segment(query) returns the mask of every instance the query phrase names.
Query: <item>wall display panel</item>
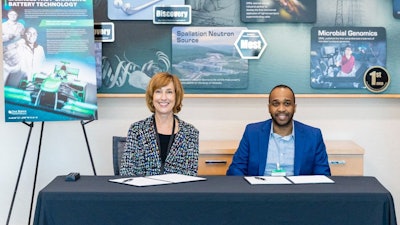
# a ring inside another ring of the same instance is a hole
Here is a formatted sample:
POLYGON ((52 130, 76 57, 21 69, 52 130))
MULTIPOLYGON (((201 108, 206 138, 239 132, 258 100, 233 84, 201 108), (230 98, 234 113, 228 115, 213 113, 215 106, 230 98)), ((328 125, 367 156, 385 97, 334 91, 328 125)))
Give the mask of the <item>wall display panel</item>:
MULTIPOLYGON (((95 23, 110 22, 114 24, 115 38, 114 42, 102 42, 102 86, 98 89, 99 97, 143 96, 148 81, 156 71, 169 71, 179 74, 174 66, 177 60, 182 64, 183 58, 175 59, 174 43, 177 30, 200 28, 204 30, 220 29, 235 30, 239 28, 259 31, 265 40, 266 47, 259 59, 248 59, 245 76, 241 85, 232 85, 228 82, 211 85, 204 84, 195 86, 191 81, 185 87, 185 92, 191 96, 257 96, 268 93, 273 86, 284 83, 292 87, 296 93, 314 97, 332 96, 337 97, 355 96, 360 97, 400 97, 400 63, 400 46, 397 40, 400 34, 400 21, 393 16, 395 0, 355 0, 351 1, 337 0, 333 1, 313 0, 294 1, 288 0, 242 0, 232 1, 228 0, 208 1, 187 0, 184 4, 192 6, 192 25, 162 24, 155 24, 150 20, 136 20, 126 14, 124 19, 110 19, 109 10, 115 10, 115 5, 109 4, 113 1, 97 0, 95 4, 95 23), (314 46, 319 42, 312 32, 319 28, 325 28, 330 31, 338 29, 347 31, 347 38, 338 39, 333 49, 326 49, 337 56, 326 69, 337 71, 341 69, 339 53, 344 53, 346 45, 351 45, 353 53, 366 52, 371 56, 378 53, 370 46, 380 44, 385 63, 364 62, 364 69, 359 69, 357 82, 339 80, 339 85, 315 84, 315 51, 314 46), (381 92, 373 92, 368 90, 363 82, 365 76, 362 72, 372 66, 383 66, 390 76, 390 84, 381 92), (378 36, 370 43, 360 35, 354 41, 349 33, 353 30, 378 32, 378 36), (248 12, 256 11, 258 3, 260 14, 265 16, 257 19, 248 12), (274 12, 275 17, 271 21, 267 19, 266 12, 274 12), (299 16, 303 12, 308 12, 309 17, 299 16)), ((232 69, 233 57, 239 57, 238 52, 232 53, 235 49, 233 45, 230 52, 221 54, 204 50, 186 57, 192 61, 208 57, 232 57, 225 65, 232 65, 229 67, 219 65, 220 70, 232 69)), ((210 60, 208 67, 200 66, 191 69, 201 71, 209 70, 200 77, 205 80, 218 78, 218 72, 210 76, 209 72, 218 68, 215 60, 210 60)), ((162 1, 153 5, 163 4, 162 1)), ((122 3, 130 3, 127 0, 122 3)))
POLYGON ((375 66, 386 67, 386 30, 382 27, 313 27, 311 31, 311 73, 310 80, 312 88, 329 89, 344 88, 351 89, 365 89, 364 80, 364 76, 368 69, 375 66))
POLYGON ((400 0, 393 0, 393 16, 397 19, 399 19, 400 17, 400 0))

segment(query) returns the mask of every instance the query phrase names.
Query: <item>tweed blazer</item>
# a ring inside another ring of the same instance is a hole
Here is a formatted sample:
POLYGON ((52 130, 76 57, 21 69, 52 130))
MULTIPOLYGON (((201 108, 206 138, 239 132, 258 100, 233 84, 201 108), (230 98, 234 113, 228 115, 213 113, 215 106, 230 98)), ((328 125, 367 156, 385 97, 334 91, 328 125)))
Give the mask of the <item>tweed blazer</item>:
MULTIPOLYGON (((133 123, 128 131, 127 140, 124 152, 121 158, 121 164, 120 173, 124 176, 140 176, 159 175, 161 172, 161 158, 159 152, 161 146, 158 146, 156 130, 155 131, 153 116, 151 116, 143 120, 133 123)), ((167 156, 164 167, 164 173, 176 173, 193 176, 197 175, 198 166, 199 144, 199 131, 192 125, 183 121, 177 117, 179 125, 179 130, 175 135, 174 140, 167 156)))

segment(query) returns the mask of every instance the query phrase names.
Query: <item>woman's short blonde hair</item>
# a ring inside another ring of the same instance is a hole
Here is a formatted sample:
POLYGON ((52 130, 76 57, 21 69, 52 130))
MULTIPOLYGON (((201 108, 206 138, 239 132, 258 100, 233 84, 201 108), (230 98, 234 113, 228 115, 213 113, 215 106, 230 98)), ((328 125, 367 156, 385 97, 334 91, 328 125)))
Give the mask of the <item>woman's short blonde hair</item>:
POLYGON ((175 106, 173 107, 173 111, 174 113, 178 113, 181 111, 184 92, 182 85, 179 79, 176 75, 171 74, 167 72, 161 72, 154 75, 149 82, 146 92, 146 102, 147 106, 152 113, 156 112, 155 111, 155 108, 153 102, 153 96, 155 91, 167 85, 171 82, 172 82, 175 90, 175 106))

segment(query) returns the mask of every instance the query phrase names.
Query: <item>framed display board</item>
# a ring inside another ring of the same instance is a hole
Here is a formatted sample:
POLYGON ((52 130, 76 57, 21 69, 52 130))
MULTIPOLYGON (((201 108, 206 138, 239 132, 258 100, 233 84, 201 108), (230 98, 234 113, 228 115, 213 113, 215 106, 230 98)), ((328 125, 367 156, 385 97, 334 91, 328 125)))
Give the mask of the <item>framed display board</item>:
POLYGON ((95 29, 102 53, 101 58, 101 68, 102 84, 98 89, 98 97, 126 97, 143 96, 148 81, 155 72, 168 71, 179 76, 184 86, 186 96, 217 97, 245 97, 264 96, 273 87, 278 84, 286 84, 292 87, 296 94, 309 97, 400 97, 400 45, 398 39, 400 35, 400 20, 396 16, 400 10, 395 8, 399 0, 354 0, 350 1, 338 0, 334 1, 314 0, 189 0, 163 0, 143 1, 121 0, 113 1, 97 0, 94 5, 95 15, 95 29), (190 24, 178 20, 159 23, 159 15, 177 17, 190 16, 190 24), (157 6, 186 6, 190 11, 169 11, 156 11, 157 6), (112 35, 112 39, 106 39, 107 35, 112 35), (106 27, 112 23, 111 29, 106 27))

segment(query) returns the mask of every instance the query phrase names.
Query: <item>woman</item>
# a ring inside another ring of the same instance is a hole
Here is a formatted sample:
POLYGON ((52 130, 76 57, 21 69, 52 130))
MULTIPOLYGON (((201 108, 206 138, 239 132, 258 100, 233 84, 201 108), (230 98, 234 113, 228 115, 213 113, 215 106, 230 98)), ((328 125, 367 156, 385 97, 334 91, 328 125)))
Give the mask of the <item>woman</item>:
POLYGON ((147 106, 153 115, 143 120, 133 123, 128 131, 127 142, 121 161, 121 175, 126 176, 143 176, 156 175, 168 173, 176 173, 193 176, 197 175, 199 147, 199 132, 194 126, 179 119, 175 114, 181 111, 184 91, 180 82, 177 76, 165 72, 161 72, 153 76, 148 85, 146 93, 146 100, 147 106))

